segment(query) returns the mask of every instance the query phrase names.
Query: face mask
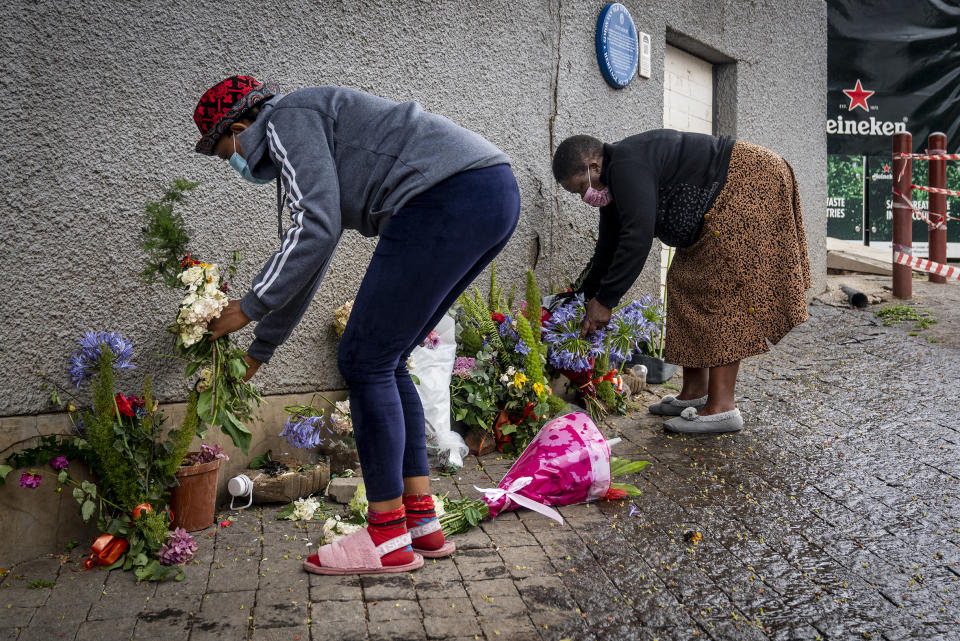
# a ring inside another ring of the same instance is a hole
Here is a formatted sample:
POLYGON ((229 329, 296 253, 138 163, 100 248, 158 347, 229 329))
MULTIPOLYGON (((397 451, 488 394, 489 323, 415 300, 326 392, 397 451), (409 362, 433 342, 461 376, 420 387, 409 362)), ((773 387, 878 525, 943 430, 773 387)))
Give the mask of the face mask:
POLYGON ((583 202, 594 207, 603 207, 608 205, 613 200, 608 188, 598 190, 592 187, 591 173, 589 167, 587 168, 588 177, 588 189, 582 197, 583 202))
POLYGON ((233 139, 234 151, 229 160, 229 164, 246 180, 252 183, 259 184, 269 183, 273 179, 261 179, 252 175, 250 168, 247 162, 236 150, 236 134, 233 134, 233 139))

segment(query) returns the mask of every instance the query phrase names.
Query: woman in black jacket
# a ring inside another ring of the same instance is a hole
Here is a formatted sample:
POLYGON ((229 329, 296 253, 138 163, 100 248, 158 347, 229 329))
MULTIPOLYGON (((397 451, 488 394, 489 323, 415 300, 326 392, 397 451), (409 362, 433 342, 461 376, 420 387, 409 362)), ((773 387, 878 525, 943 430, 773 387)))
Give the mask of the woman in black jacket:
POLYGON ((606 325, 619 302, 641 272, 655 237, 678 249, 667 276, 668 291, 665 360, 684 366, 683 387, 679 396, 667 396, 649 409, 656 414, 677 416, 664 424, 668 430, 686 433, 712 433, 738 431, 744 423, 733 397, 740 359, 768 351, 767 343, 777 343, 789 330, 807 319, 805 290, 812 286, 798 190, 792 168, 784 159, 762 147, 732 139, 663 129, 650 131, 608 145, 584 134, 568 138, 559 145, 553 159, 553 174, 565 190, 579 194, 586 203, 600 208, 599 236, 594 255, 575 287, 588 299, 583 329, 586 334, 606 325))

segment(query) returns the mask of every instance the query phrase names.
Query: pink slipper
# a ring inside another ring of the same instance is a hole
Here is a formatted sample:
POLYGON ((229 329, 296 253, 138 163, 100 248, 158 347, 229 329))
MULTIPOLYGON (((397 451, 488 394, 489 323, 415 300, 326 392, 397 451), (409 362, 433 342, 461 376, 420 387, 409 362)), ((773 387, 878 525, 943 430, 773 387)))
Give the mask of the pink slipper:
MULTIPOLYGON (((450 556, 456 549, 455 544, 451 541, 447 540, 444 545, 435 550, 413 547, 414 552, 419 554, 426 558, 440 558, 450 556)), ((441 529, 438 519, 434 519, 424 525, 409 528, 408 532, 411 538, 418 538, 432 533, 441 529)))
POLYGON ((313 555, 304 562, 303 567, 305 571, 316 574, 328 575, 374 574, 407 572, 421 567, 424 561, 420 554, 414 554, 414 560, 407 564, 395 566, 384 566, 381 562, 381 557, 412 543, 409 533, 389 540, 379 546, 375 546, 365 527, 333 543, 321 546, 317 551, 318 564, 311 561, 313 555))

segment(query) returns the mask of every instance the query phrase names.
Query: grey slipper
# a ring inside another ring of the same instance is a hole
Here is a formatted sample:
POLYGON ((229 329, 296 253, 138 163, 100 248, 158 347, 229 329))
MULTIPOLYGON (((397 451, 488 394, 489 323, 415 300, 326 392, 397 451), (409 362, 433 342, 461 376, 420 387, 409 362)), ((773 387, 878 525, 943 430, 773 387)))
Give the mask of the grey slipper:
POLYGON ((680 416, 684 409, 689 408, 702 408, 706 403, 708 397, 704 396, 699 398, 686 400, 681 400, 671 395, 667 395, 662 398, 660 402, 655 403, 648 408, 652 414, 664 416, 680 416))
POLYGON ((736 432, 742 429, 744 422, 739 409, 707 416, 699 416, 693 407, 684 410, 679 417, 669 420, 664 423, 665 430, 676 433, 693 434, 706 434, 736 432))

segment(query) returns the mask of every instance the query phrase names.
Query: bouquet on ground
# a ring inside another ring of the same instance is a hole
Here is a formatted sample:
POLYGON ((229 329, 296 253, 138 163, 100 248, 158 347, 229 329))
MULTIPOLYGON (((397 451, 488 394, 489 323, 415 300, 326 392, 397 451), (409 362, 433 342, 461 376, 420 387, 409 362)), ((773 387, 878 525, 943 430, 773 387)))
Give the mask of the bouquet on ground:
POLYGON ((235 274, 239 261, 239 253, 234 251, 225 275, 218 265, 195 260, 187 250, 189 238, 182 216, 173 210, 173 204, 180 201, 198 184, 176 179, 161 199, 147 204, 145 225, 141 233, 140 245, 147 257, 140 277, 147 283, 160 282, 173 289, 187 290, 179 305, 175 322, 167 328, 175 337, 175 356, 186 362, 185 377, 199 375, 188 403, 198 413, 200 420, 198 434, 203 437, 208 426, 218 426, 246 455, 252 438, 246 424, 254 419, 254 413, 261 400, 260 393, 253 384, 243 381, 247 371, 245 352, 232 346, 229 335, 213 341, 207 340, 209 323, 220 315, 229 302, 226 276, 235 274))
MULTIPOLYGON (((180 429, 165 430, 157 402, 152 398, 151 379, 147 376, 140 396, 115 392, 115 373, 134 368, 132 344, 118 333, 88 332, 78 341, 79 349, 70 360, 70 376, 78 389, 86 382, 91 382, 91 399, 85 399, 65 390, 76 402, 61 403, 58 394, 52 395, 59 405, 66 406, 77 434, 71 437, 45 437, 38 446, 12 454, 0 471, 0 480, 14 468, 48 464, 52 471, 58 493, 65 486, 73 486, 72 492, 85 522, 96 516, 99 529, 104 533, 95 542, 84 567, 103 566, 133 570, 138 580, 159 580, 173 576, 179 580, 183 577, 181 565, 191 558, 197 544, 184 530, 170 531, 172 516, 166 508, 170 488, 177 484, 174 474, 184 460, 196 432, 196 412, 188 412, 180 429), (70 474, 70 459, 86 462, 97 481, 75 481, 70 474)), ((41 484, 45 472, 32 469, 21 474, 20 487, 35 489, 41 484)), ((211 447, 209 453, 215 456, 219 453, 211 447)))
POLYGON ((543 340, 548 346, 548 364, 567 377, 595 420, 601 420, 609 412, 626 414, 626 399, 619 368, 629 361, 634 352, 653 341, 660 331, 652 318, 656 315, 657 305, 649 295, 615 309, 609 324, 584 338, 580 333, 586 310, 582 295, 576 295, 553 312, 543 325, 543 340))
POLYGON ((505 298, 496 278, 496 268, 493 264, 489 291, 486 300, 476 288, 460 297, 456 317, 457 325, 458 357, 455 362, 451 384, 451 408, 455 419, 493 434, 499 451, 519 452, 531 441, 550 413, 563 405, 562 400, 552 397, 549 383, 544 374, 547 350, 541 339, 541 296, 532 272, 527 272, 526 296, 519 306, 514 305, 515 289, 505 298))
POLYGON ((290 405, 283 408, 288 417, 280 434, 293 448, 313 450, 321 446, 330 451, 355 449, 355 442, 349 400, 333 402, 322 394, 316 394, 307 405, 290 405), (316 396, 320 396, 327 404, 328 408, 319 408, 314 403, 316 396))
POLYGON ((593 421, 583 413, 572 413, 552 420, 544 426, 495 488, 475 488, 484 494, 481 500, 465 499, 447 507, 447 514, 441 520, 445 534, 459 533, 476 524, 481 518, 494 517, 504 511, 525 507, 562 522, 562 517, 552 508, 605 499, 619 499, 638 494, 639 490, 631 484, 615 482, 614 479, 636 473, 650 464, 646 461, 631 461, 611 456, 610 446, 620 440, 607 441, 593 421))

